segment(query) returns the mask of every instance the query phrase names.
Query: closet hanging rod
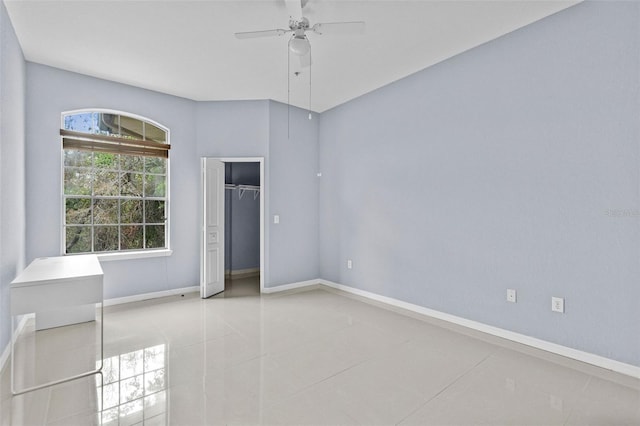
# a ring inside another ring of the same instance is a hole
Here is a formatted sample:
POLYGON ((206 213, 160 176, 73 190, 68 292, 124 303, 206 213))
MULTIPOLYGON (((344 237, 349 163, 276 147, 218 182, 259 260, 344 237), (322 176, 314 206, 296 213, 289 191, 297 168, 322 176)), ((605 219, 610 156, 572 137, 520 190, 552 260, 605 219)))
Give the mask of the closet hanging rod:
POLYGON ((246 191, 254 191, 253 197, 254 201, 258 196, 260 192, 260 188, 259 186, 251 185, 238 185, 239 195, 239 199, 242 199, 243 196, 246 191))
POLYGON ((248 185, 240 184, 236 186, 240 189, 249 190, 258 191, 260 190, 260 186, 252 185, 248 185))
POLYGON ((225 189, 228 189, 233 190, 238 189, 239 200, 240 199, 242 199, 246 191, 254 191, 254 196, 253 194, 254 201, 259 196, 260 190, 260 186, 253 185, 235 184, 225 184, 225 189))
POLYGON ((232 189, 230 190, 236 189, 240 189, 256 191, 260 191, 260 186, 255 185, 235 184, 225 184, 225 189, 232 189))

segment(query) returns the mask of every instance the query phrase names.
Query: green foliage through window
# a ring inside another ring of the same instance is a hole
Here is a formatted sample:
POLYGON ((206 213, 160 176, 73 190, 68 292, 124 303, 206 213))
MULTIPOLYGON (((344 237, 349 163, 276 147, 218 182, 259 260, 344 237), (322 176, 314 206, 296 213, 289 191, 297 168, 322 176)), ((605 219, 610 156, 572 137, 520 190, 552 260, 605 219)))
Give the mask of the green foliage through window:
MULTIPOLYGON (((73 149, 64 149, 64 199, 65 253, 76 253, 107 252, 166 248, 167 208, 167 158, 73 149)), ((104 134, 135 138, 140 131, 147 135, 147 140, 163 143, 168 143, 166 131, 149 123, 126 116, 91 112, 64 116, 65 129, 95 134, 104 134)))

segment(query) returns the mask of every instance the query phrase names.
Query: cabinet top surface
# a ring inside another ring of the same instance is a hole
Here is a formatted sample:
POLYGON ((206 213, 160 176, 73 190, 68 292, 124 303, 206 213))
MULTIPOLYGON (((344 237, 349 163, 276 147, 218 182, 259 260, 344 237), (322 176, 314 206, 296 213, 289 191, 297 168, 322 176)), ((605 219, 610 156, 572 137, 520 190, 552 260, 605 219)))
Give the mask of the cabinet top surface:
POLYGON ((52 281, 78 279, 94 276, 104 275, 98 259, 96 255, 79 255, 75 256, 46 257, 36 259, 10 283, 14 287, 18 286, 31 285, 45 281, 52 281))

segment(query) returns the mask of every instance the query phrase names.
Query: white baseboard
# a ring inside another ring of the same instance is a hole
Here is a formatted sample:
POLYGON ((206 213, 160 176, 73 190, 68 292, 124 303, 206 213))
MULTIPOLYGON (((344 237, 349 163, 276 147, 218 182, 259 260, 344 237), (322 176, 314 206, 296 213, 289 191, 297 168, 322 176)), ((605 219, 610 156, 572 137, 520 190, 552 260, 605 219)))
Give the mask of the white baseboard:
POLYGON ((190 286, 192 287, 187 287, 162 291, 147 293, 137 295, 127 296, 118 298, 104 299, 104 306, 110 306, 152 299, 194 292, 200 292, 200 286, 190 286))
MULTIPOLYGON (((372 300, 461 326, 532 347, 636 378, 640 378, 640 367, 632 365, 568 347, 470 320, 424 307, 322 279, 315 279, 262 289, 264 293, 268 294, 317 285, 322 285, 372 300)), ((105 300, 104 305, 109 306, 193 292, 199 292, 200 286, 182 288, 105 300)), ((10 356, 10 342, 5 348, 0 357, 0 371, 3 369, 10 356)), ((16 336, 25 325, 28 318, 23 317, 17 328, 16 336)))
POLYGON ((599 367, 640 379, 640 367, 607 358, 554 343, 517 333, 445 313, 388 297, 325 280, 319 279, 317 283, 336 289, 413 312, 423 315, 455 324, 522 344, 549 352, 599 367))
POLYGON ((281 285, 274 287, 270 287, 262 289, 262 293, 270 294, 284 291, 289 290, 312 286, 313 285, 319 285, 321 280, 317 279, 313 279, 315 280, 310 280, 281 285))

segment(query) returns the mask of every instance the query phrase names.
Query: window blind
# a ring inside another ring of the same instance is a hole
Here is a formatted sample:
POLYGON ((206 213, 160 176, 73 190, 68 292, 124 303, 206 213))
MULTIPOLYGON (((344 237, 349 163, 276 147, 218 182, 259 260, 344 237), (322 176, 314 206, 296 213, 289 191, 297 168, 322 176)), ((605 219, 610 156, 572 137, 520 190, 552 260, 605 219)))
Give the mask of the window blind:
POLYGON ((60 134, 62 138, 63 149, 90 151, 123 154, 168 158, 168 153, 171 145, 147 140, 123 138, 120 137, 86 133, 61 129, 60 134))

